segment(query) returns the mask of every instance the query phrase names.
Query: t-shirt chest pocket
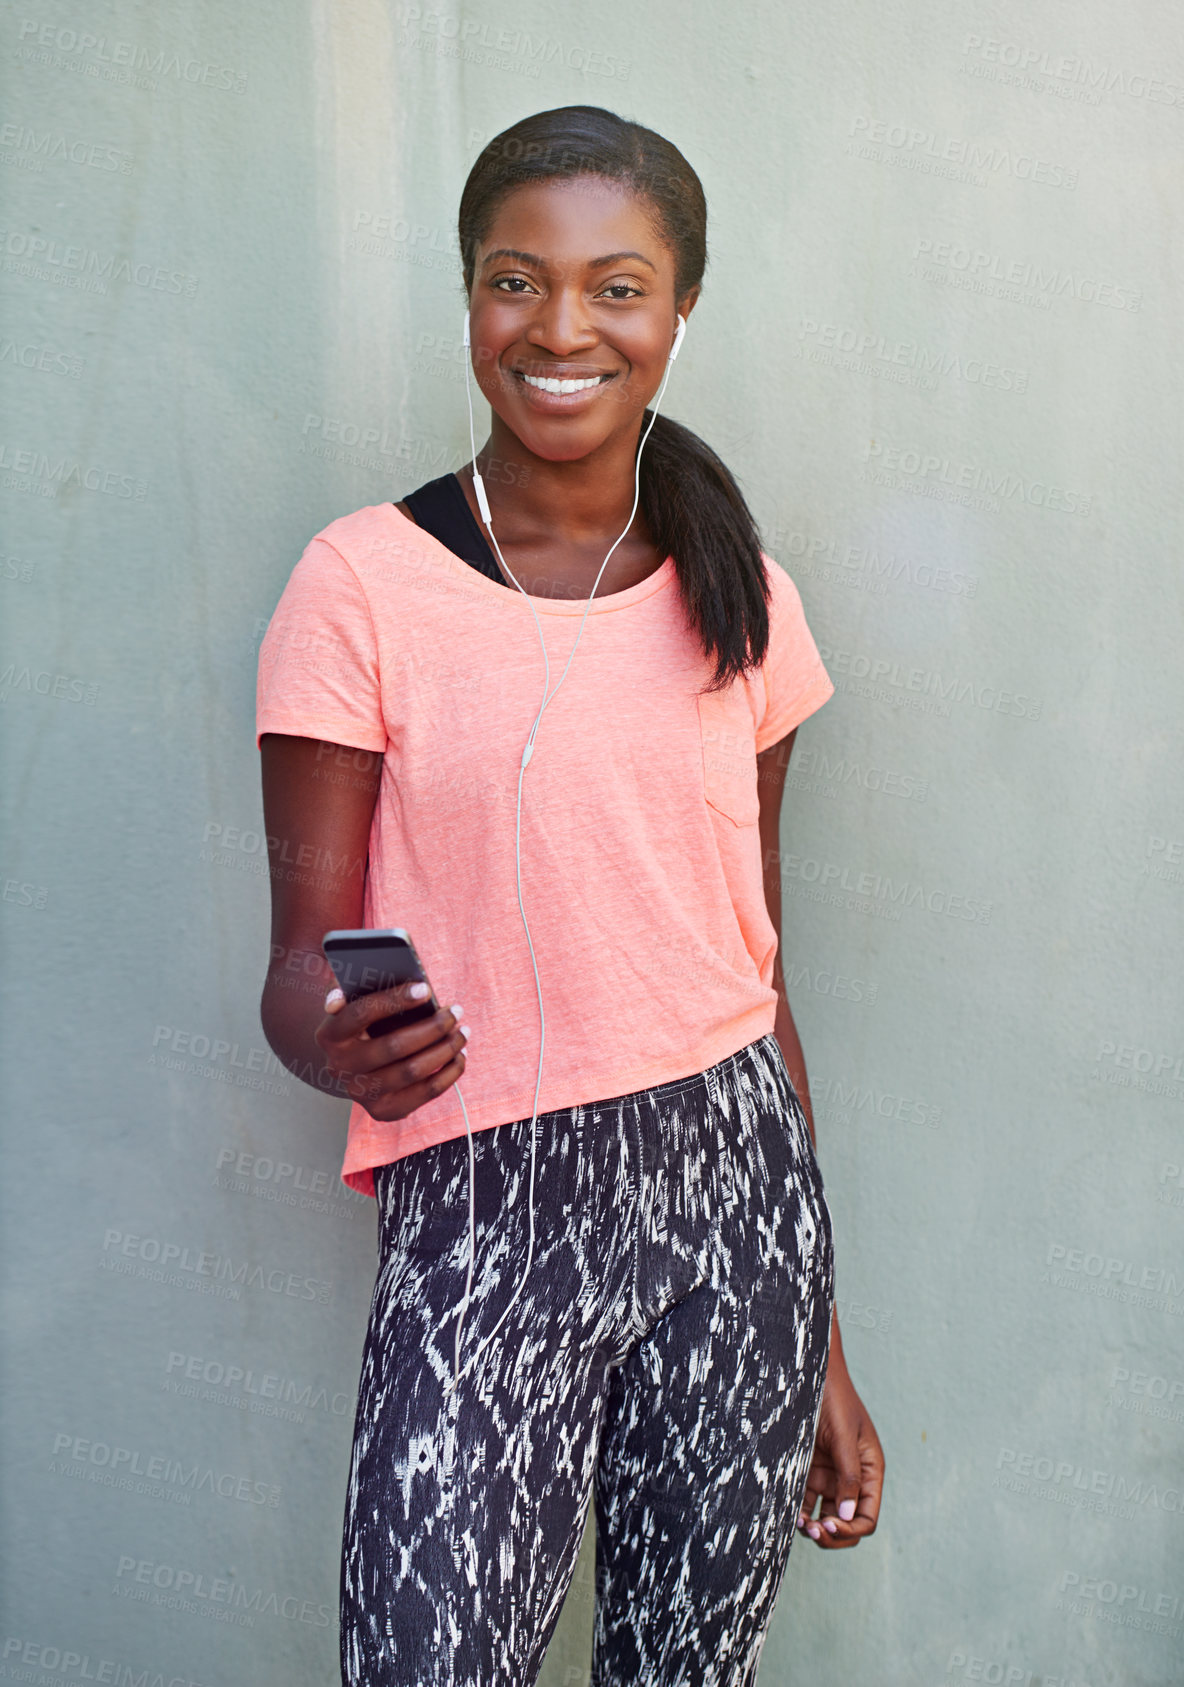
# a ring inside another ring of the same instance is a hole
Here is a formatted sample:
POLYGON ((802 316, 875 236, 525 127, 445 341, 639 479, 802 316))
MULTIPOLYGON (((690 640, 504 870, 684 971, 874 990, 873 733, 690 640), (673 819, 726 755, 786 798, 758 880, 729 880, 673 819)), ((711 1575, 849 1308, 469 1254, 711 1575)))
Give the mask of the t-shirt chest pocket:
POLYGON ((709 805, 740 827, 757 823, 760 811, 757 777, 754 722, 746 690, 743 684, 735 683, 721 691, 699 694, 697 698, 703 763, 704 795, 709 805))

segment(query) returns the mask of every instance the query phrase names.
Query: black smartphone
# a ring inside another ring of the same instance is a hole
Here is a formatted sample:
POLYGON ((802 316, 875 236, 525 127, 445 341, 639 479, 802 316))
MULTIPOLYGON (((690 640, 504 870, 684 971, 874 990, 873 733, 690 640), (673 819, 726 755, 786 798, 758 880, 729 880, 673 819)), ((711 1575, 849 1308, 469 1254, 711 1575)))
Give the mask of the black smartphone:
MULTIPOLYGON (((347 1001, 413 981, 429 982, 408 933, 400 928, 385 930, 334 930, 326 933, 322 941, 322 948, 347 1001)), ((428 998, 399 1012, 372 1023, 366 1030, 372 1039, 426 1018, 440 1010, 433 990, 428 998)))

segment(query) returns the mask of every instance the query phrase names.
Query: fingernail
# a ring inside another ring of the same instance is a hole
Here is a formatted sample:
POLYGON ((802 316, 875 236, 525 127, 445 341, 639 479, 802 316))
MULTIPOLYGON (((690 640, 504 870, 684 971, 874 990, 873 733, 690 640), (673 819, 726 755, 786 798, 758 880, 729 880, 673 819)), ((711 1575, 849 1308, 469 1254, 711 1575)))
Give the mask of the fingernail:
POLYGON ((459 1004, 452 1004, 449 1011, 453 1014, 455 1018, 459 1021, 463 1014, 463 1007, 459 1004))
POLYGON ((345 1001, 344 992, 339 988, 334 988, 328 992, 325 1001, 326 1011, 345 1001))
POLYGON ((856 1503, 854 1499, 847 1498, 840 1503, 838 1509, 839 1517, 844 1521, 851 1521, 854 1517, 856 1509, 856 1503))
POLYGON ((408 993, 412 999, 420 1000, 424 999, 430 995, 430 986, 425 982, 419 982, 411 984, 408 993))
POLYGON ((468 1039, 470 1036, 470 1027, 466 1024, 462 1024, 459 1028, 462 1036, 468 1039))
POLYGON ((817 1523, 812 1523, 807 1528, 807 1532, 812 1539, 816 1541, 820 1539, 821 1531, 817 1523))
POLYGON ((823 1520, 823 1527, 832 1535, 837 1532, 838 1524, 834 1518, 827 1518, 823 1520))

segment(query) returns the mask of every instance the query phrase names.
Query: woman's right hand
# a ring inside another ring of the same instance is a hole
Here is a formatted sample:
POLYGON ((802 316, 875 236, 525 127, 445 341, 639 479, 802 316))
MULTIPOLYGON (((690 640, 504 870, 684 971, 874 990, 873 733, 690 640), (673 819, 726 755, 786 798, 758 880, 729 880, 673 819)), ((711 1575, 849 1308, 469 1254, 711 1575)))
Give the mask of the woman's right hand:
POLYGON ((327 1069, 343 1083, 345 1094, 362 1105, 371 1118, 383 1123, 403 1119, 456 1082, 464 1071, 469 1028, 461 1023, 461 1006, 441 1007, 435 1014, 373 1039, 365 1034, 368 1024, 417 1004, 412 985, 405 984, 346 1002, 341 989, 331 989, 325 1001, 325 1015, 313 1036, 325 1055, 327 1069))

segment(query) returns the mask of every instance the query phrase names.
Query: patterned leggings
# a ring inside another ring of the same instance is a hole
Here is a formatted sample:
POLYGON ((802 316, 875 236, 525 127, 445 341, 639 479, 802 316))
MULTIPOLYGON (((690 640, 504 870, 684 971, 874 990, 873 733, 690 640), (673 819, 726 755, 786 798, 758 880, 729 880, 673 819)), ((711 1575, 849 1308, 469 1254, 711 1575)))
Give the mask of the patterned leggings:
MULTIPOLYGON (((803 1497, 827 1361, 833 1293, 832 1225, 808 1128, 772 1033, 699 1074, 636 1093, 538 1116, 534 1256, 526 1283, 500 1332, 447 1396, 469 1244, 468 1147, 464 1135, 375 1169, 380 1257, 364 1351, 346 1507, 341 1570, 341 1667, 345 1687, 523 1687, 536 1682, 576 1564, 591 1497, 598 1525, 592 1687, 746 1687, 753 1682, 803 1497)), ((530 1119, 475 1133, 477 1256, 461 1365, 512 1295, 526 1261, 530 1119)))

